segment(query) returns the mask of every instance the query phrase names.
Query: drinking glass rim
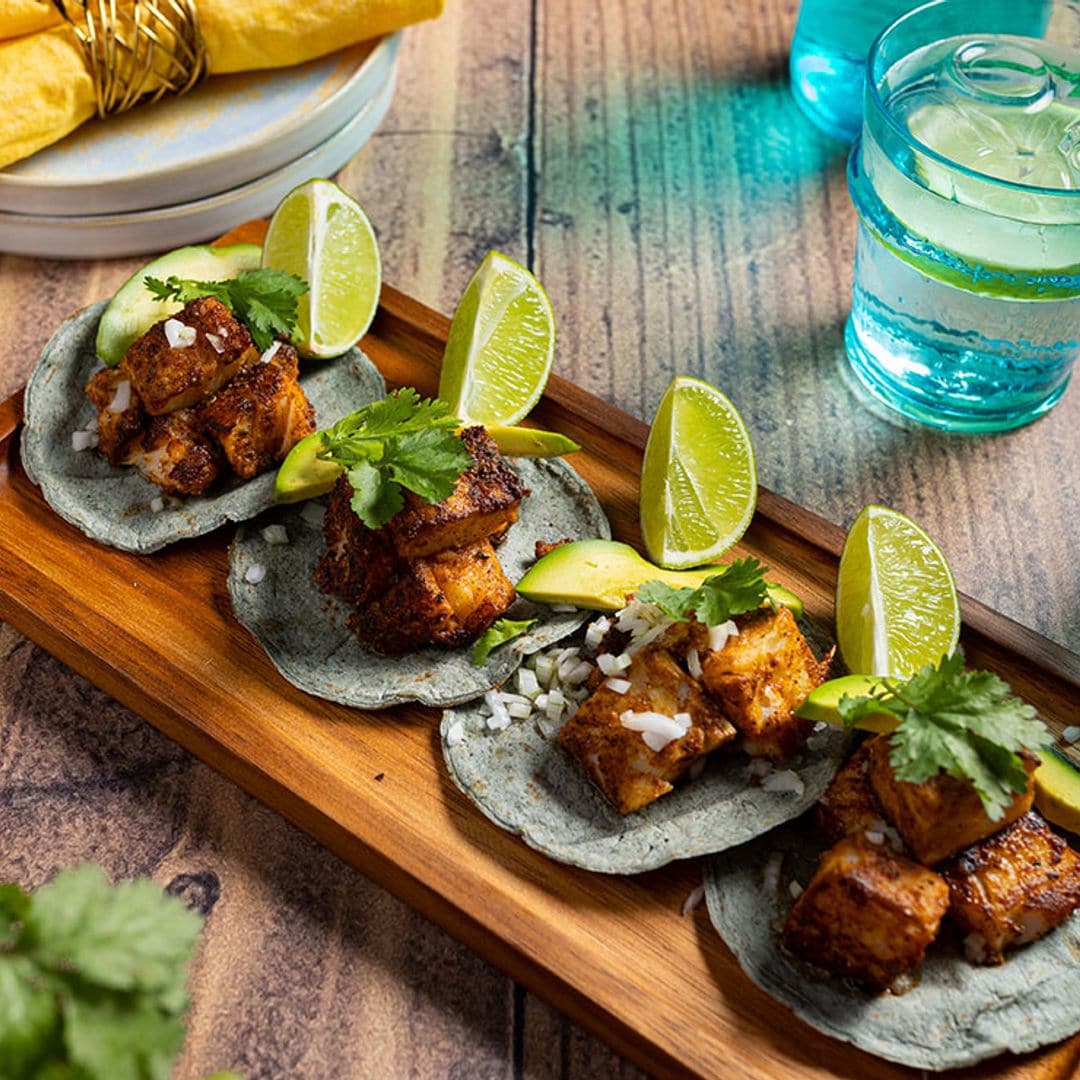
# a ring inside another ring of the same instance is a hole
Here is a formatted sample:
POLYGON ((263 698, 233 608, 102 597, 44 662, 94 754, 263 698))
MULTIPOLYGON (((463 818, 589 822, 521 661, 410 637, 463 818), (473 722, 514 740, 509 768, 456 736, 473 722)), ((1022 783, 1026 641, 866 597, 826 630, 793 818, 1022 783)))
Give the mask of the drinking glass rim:
MULTIPOLYGON (((896 18, 880 31, 871 44, 867 59, 867 73, 866 84, 874 105, 889 126, 908 144, 913 146, 936 162, 971 178, 1025 193, 1067 198, 1080 198, 1080 188, 1050 188, 1011 181, 975 170, 939 152, 920 140, 894 117, 881 95, 874 74, 874 63, 887 36, 909 19, 931 9, 945 4, 954 5, 965 0, 929 0, 896 18)), ((1053 0, 1055 7, 1059 0, 1053 0)))

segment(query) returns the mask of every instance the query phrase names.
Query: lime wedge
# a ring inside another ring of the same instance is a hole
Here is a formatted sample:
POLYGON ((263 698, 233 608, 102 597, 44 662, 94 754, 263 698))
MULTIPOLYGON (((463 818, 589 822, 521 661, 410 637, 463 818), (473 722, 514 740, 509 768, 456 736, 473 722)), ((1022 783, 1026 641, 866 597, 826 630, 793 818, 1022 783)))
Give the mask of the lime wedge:
POLYGON ((927 663, 936 663, 956 648, 961 623, 954 578, 943 554, 931 538, 908 517, 891 509, 872 505, 861 510, 848 533, 840 561, 836 600, 837 638, 844 661, 854 674, 907 677, 927 663))
POLYGON ((443 361, 438 394, 462 421, 482 423, 490 427, 515 425, 528 414, 542 394, 553 364, 555 336, 554 317, 543 287, 528 270, 493 250, 487 254, 467 286, 454 313, 443 361))
POLYGON ((308 282, 309 292, 299 299, 297 346, 303 356, 323 358, 337 356, 349 349, 368 329, 377 309, 381 285, 381 264, 377 241, 371 223, 358 203, 330 180, 313 179, 292 190, 280 203, 272 216, 263 247, 262 265, 295 274, 308 282))
POLYGON ((735 406, 718 389, 698 379, 682 376, 674 379, 659 404, 646 446, 641 480, 640 515, 644 543, 651 558, 662 566, 682 569, 717 560, 743 535, 753 515, 757 490, 755 455, 749 434, 735 406))

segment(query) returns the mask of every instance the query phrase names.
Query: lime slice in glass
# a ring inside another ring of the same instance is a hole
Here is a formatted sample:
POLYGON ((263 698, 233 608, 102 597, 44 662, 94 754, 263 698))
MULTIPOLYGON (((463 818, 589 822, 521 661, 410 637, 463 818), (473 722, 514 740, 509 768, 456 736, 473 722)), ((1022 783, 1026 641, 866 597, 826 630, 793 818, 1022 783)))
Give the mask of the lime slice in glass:
POLYGON ((263 247, 262 265, 294 274, 308 282, 309 292, 298 300, 297 348, 304 356, 321 358, 337 356, 348 350, 368 329, 377 309, 381 285, 381 264, 377 241, 370 222, 360 205, 333 182, 315 178, 293 189, 279 204, 271 220, 263 247))
POLYGON ((640 515, 644 542, 651 559, 668 568, 690 568, 717 560, 744 534, 753 514, 757 495, 756 463, 750 436, 736 408, 719 390, 702 380, 681 376, 674 379, 659 404, 646 447, 641 478, 640 515))
POLYGON ((555 330, 553 312, 543 287, 527 269, 493 250, 487 254, 467 286, 455 310, 444 355, 438 393, 460 420, 494 426, 513 426, 525 417, 540 398, 548 379, 554 358, 555 330))
POLYGON ((928 663, 936 663, 956 648, 960 626, 960 613, 954 580, 944 555, 931 538, 908 517, 891 509, 872 505, 861 510, 848 533, 840 561, 836 600, 837 639, 845 663, 855 674, 906 677, 928 663))

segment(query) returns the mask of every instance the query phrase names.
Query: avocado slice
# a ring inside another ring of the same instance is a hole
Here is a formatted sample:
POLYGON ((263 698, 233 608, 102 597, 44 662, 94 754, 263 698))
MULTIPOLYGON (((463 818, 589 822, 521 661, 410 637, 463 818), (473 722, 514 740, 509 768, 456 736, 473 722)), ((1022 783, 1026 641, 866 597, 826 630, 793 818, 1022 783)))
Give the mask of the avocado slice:
POLYGON ((1050 822, 1073 833, 1080 834, 1080 769, 1062 752, 1049 746, 1040 752, 1040 764, 1034 775, 1035 789, 1035 804, 1040 813, 1050 822))
POLYGON ((175 301, 161 302, 145 286, 144 277, 151 276, 164 280, 173 275, 183 279, 216 281, 232 279, 243 271, 258 269, 261 261, 261 246, 252 244, 240 244, 228 246, 197 245, 179 248, 160 256, 137 271, 117 291, 103 313, 99 323, 96 344, 97 356, 108 366, 115 366, 123 357, 130 345, 154 324, 179 310, 183 305, 175 301))
POLYGON ((279 467, 275 478, 274 499, 275 503, 291 503, 317 497, 330 491, 343 470, 339 464, 319 459, 316 455, 324 443, 324 431, 316 431, 295 444, 279 467))
MULTIPOLYGON (((827 681, 814 689, 796 711, 796 715, 817 722, 825 722, 838 727, 844 727, 839 711, 839 702, 843 696, 855 697, 867 695, 882 681, 879 676, 849 675, 827 681)), ((897 719, 893 714, 884 711, 878 716, 865 717, 857 726, 861 730, 883 733, 891 732, 896 727, 897 719)))
POLYGON ((579 451, 580 447, 577 443, 560 433, 518 426, 487 426, 487 432, 497 445, 500 452, 507 456, 542 457, 555 457, 579 451))
MULTIPOLYGON (((647 581, 659 580, 674 587, 696 588, 722 568, 714 566, 678 571, 664 569, 651 564, 627 543, 599 539, 579 541, 560 546, 537 561, 516 586, 518 593, 530 601, 549 604, 569 604, 588 610, 613 611, 625 607, 626 595, 647 581)), ((804 609, 800 599, 781 586, 769 584, 769 596, 776 602, 790 608, 796 617, 800 617, 804 609)))

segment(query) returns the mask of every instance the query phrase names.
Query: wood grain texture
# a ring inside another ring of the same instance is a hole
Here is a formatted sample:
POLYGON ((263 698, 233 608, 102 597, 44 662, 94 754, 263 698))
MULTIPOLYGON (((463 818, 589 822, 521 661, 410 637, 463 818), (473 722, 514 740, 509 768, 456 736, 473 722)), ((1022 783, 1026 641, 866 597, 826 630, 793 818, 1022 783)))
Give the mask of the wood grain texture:
MULTIPOLYGON (((1050 417, 1016 435, 969 441, 897 430, 853 406, 839 372, 840 328, 849 303, 853 221, 842 172, 842 151, 816 135, 790 104, 783 74, 795 0, 651 1, 512 0, 495 6, 450 4, 441 21, 406 34, 396 101, 378 134, 339 178, 366 205, 380 236, 387 278, 448 312, 480 256, 493 245, 539 269, 559 319, 558 370, 642 418, 648 416, 671 372, 705 374, 731 393, 753 429, 764 483, 844 525, 866 500, 885 501, 914 514, 943 543, 963 588, 1070 647, 1080 649, 1080 463, 1076 438, 1080 393, 1073 387, 1050 417)), ((632 1076, 635 1070, 429 924, 181 751, 183 781, 128 761, 127 751, 147 743, 166 756, 171 744, 12 632, 5 632, 0 655, 0 872, 35 884, 64 862, 98 857, 115 873, 151 871, 163 882, 208 868, 219 877, 220 895, 194 976, 197 1022, 176 1076, 187 1078, 242 1061, 251 1076, 299 1076, 632 1076), (281 947, 291 925, 303 927, 303 964, 281 947)), ((61 316, 114 290, 142 260, 62 264, 0 256, 0 399, 20 384, 61 316)), ((1055 1063, 1046 1075, 1074 1075, 1077 1055, 1055 1063)))
MULTIPOLYGON (((442 764, 435 710, 407 707, 372 714, 312 699, 285 682, 231 614, 225 590, 226 539, 219 535, 172 547, 151 560, 101 548, 55 518, 19 466, 13 438, 0 462, 0 614, 202 758, 406 900, 659 1076, 899 1078, 907 1071, 870 1058, 792 1021, 782 1006, 753 989, 700 910, 687 918, 679 914, 682 901, 700 879, 700 862, 694 859, 634 878, 590 874, 556 864, 482 818, 450 782, 442 764)), ((538 424, 566 432, 584 447, 573 464, 598 494, 618 538, 637 542, 637 483, 645 433, 643 425, 558 378, 534 413, 538 424)), ((809 614, 826 622, 831 616, 837 559, 835 529, 764 491, 758 515, 736 552, 767 560, 771 575, 803 597, 809 614)), ((974 665, 992 665, 1059 730, 1071 722, 1080 684, 1080 659, 988 612, 962 641, 974 665)), ((434 391, 448 320, 387 288, 365 348, 390 383, 434 391)), ((979 1074, 1013 1079, 1068 1075, 1080 1044, 1078 1037, 1023 1060, 999 1059, 979 1074)), ((287 938, 265 942, 287 962, 296 945, 287 938)), ((268 1022, 257 1029, 271 1043, 278 1026, 268 1022)), ((250 844, 254 835, 245 823, 236 840, 250 844)), ((319 887, 301 874, 300 885, 318 895, 319 887)), ((231 1002, 242 1009, 248 995, 239 992, 231 1002)))

